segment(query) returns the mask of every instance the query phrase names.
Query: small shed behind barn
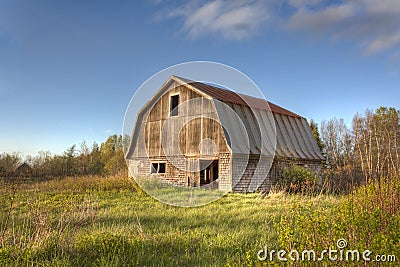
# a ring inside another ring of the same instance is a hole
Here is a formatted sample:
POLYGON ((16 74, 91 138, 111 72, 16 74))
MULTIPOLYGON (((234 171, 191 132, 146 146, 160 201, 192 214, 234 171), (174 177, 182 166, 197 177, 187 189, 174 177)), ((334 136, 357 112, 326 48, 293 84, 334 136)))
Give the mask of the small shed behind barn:
POLYGON ((31 176, 33 172, 33 170, 31 166, 27 163, 25 162, 21 164, 21 165, 16 168, 15 173, 17 176, 26 177, 31 176))

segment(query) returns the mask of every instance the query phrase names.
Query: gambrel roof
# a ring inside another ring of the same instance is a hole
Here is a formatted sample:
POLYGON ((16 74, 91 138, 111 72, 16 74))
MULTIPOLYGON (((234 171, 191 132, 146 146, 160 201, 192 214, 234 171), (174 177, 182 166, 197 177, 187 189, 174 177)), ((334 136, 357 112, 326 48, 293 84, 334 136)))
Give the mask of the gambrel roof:
POLYGON ((139 113, 137 119, 130 148, 126 156, 128 158, 132 157, 135 144, 139 134, 139 124, 144 115, 161 96, 166 93, 171 83, 175 83, 179 85, 185 85, 189 89, 195 91, 208 99, 212 99, 220 121, 229 134, 232 153, 251 154, 274 155, 283 158, 314 160, 323 160, 323 157, 314 139, 310 128, 305 118, 288 110, 263 99, 241 94, 204 83, 196 82, 175 76, 171 76, 155 94, 144 106, 139 113), (246 130, 242 131, 237 127, 244 124, 246 130), (232 116, 232 109, 238 116, 232 116))

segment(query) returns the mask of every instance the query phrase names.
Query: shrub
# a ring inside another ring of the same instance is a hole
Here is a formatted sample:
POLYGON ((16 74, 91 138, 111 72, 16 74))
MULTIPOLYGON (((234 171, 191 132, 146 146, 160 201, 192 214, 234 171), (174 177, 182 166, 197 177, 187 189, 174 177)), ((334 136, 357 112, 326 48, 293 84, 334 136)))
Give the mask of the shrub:
POLYGON ((293 164, 288 166, 281 169, 281 178, 279 181, 280 186, 287 192, 292 193, 309 193, 313 191, 316 185, 317 179, 316 174, 309 169, 305 167, 298 165, 293 164))
MULTIPOLYGON (((298 205, 292 205, 282 217, 275 223, 278 233, 279 243, 288 251, 295 249, 300 252, 305 249, 319 251, 332 247, 336 248, 336 241, 343 237, 348 243, 348 248, 363 251, 367 249, 372 251, 374 255, 379 254, 393 254, 400 251, 400 214, 399 210, 400 196, 400 179, 388 179, 384 178, 380 183, 376 182, 370 183, 359 188, 346 197, 342 197, 338 205, 334 208, 325 210, 312 204, 306 206, 298 205)), ((330 261, 330 265, 335 264, 330 261)))

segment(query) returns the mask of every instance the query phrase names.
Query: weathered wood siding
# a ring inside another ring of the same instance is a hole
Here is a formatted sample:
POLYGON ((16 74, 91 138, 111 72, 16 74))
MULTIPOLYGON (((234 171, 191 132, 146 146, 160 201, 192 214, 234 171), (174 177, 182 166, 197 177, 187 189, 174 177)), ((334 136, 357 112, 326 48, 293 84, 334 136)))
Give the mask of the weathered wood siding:
MULTIPOLYGON (((218 159, 223 155, 224 161, 219 161, 219 170, 222 170, 221 175, 221 181, 224 180, 223 186, 228 188, 230 177, 230 167, 226 165, 227 157, 230 153, 215 109, 212 100, 206 98, 182 85, 176 87, 172 86, 155 102, 143 124, 145 149, 151 162, 167 162, 166 167, 166 173, 161 175, 164 179, 179 185, 188 185, 199 186, 199 160, 204 158, 209 159, 218 159), (170 96, 179 94, 179 110, 177 116, 170 116, 170 96), (189 99, 190 105, 180 105, 189 99), (182 161, 179 156, 180 152, 186 159, 182 161), (178 152, 175 148, 179 148, 178 152), (172 156, 172 163, 170 160, 172 156), (169 159, 165 156, 168 155, 169 159)), ((142 168, 139 175, 147 175, 150 171, 150 165, 148 171, 142 168)))

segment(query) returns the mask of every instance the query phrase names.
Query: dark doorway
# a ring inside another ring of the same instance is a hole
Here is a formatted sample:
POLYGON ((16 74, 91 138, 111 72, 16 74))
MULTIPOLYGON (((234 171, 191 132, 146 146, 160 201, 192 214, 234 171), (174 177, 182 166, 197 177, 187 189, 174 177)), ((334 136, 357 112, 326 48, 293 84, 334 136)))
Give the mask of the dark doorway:
POLYGON ((210 161, 208 160, 200 160, 200 169, 201 167, 200 176, 200 186, 206 185, 209 184, 218 179, 218 160, 213 160, 210 165, 210 161))

